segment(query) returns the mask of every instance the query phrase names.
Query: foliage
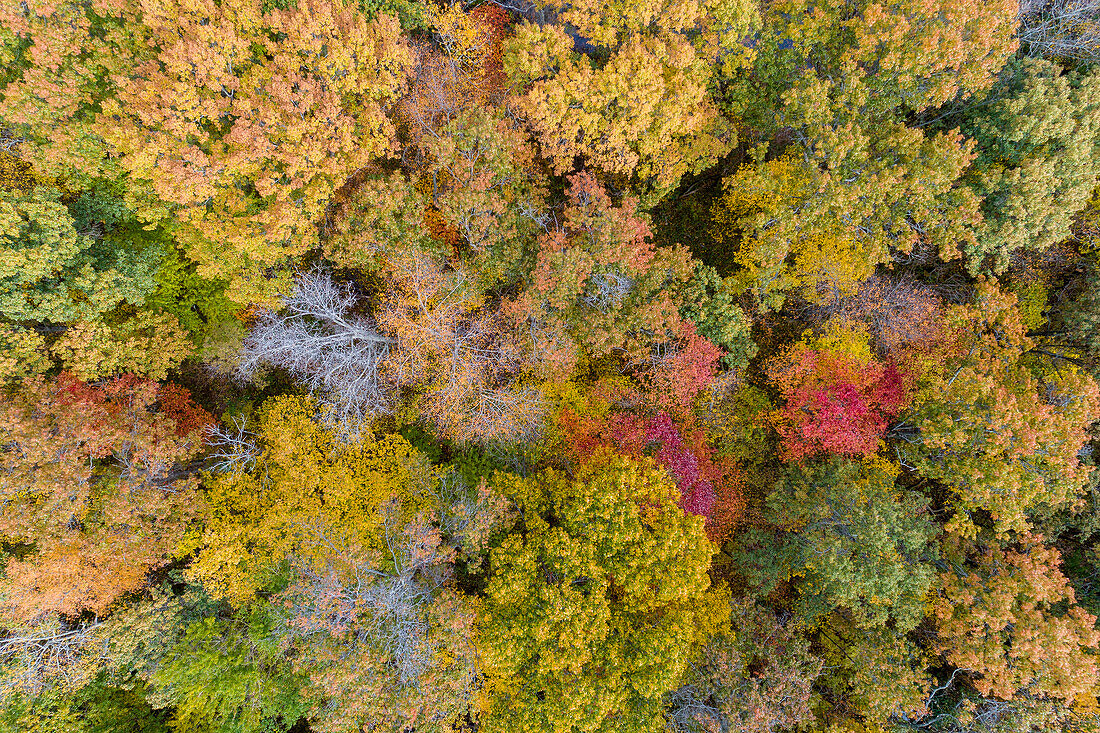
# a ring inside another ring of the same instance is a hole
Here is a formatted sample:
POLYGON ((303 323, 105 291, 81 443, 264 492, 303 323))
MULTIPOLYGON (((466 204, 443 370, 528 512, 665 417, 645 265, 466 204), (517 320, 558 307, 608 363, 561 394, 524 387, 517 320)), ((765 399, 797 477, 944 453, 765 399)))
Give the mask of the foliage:
POLYGON ((659 195, 670 191, 685 173, 700 171, 730 149, 736 136, 706 95, 709 70, 685 33, 702 15, 701 2, 663 2, 638 5, 615 3, 638 9, 616 17, 610 8, 593 3, 571 4, 562 19, 576 27, 577 38, 604 46, 609 50, 601 64, 574 50, 575 42, 563 26, 522 24, 505 46, 504 67, 511 82, 526 91, 517 104, 558 175, 572 171, 575 157, 610 174, 625 178, 635 176, 659 195), (664 5, 659 32, 647 29, 656 5, 664 5))
POLYGON ((1034 373, 1022 355, 1034 344, 1025 334, 1013 295, 1002 293, 992 285, 981 283, 972 306, 957 307, 952 315, 964 335, 961 347, 968 349, 937 375, 914 408, 908 422, 917 433, 908 436, 900 452, 905 462, 925 477, 943 481, 957 496, 956 514, 947 525, 949 530, 974 535, 973 512, 980 509, 990 512, 998 532, 1027 530, 1026 511, 1039 503, 1055 507, 1072 502, 1087 478, 1087 468, 1082 465, 1078 453, 1087 440, 1086 428, 1100 415, 1100 392, 1093 379, 1074 369, 1041 369, 1034 373))
POLYGON ((500 475, 493 483, 523 511, 522 524, 493 551, 487 595, 481 618, 480 652, 487 677, 488 712, 481 725, 487 730, 578 730, 657 731, 663 729, 661 696, 675 688, 696 647, 720 618, 717 596, 710 595, 706 568, 713 545, 704 538, 702 520, 679 510, 676 487, 662 474, 621 458, 580 472, 576 479, 551 471, 526 479, 500 475))
POLYGON ((211 616, 193 623, 178 644, 170 648, 151 679, 158 691, 175 709, 170 725, 177 730, 216 730, 231 733, 251 733, 290 729, 306 709, 297 692, 302 682, 287 669, 277 644, 272 640, 270 612, 260 607, 239 620, 225 621, 211 616))
POLYGON ((903 631, 912 629, 923 617, 925 597, 933 578, 929 544, 937 532, 928 518, 927 499, 914 492, 896 487, 897 468, 880 459, 867 459, 860 463, 835 458, 823 463, 803 467, 789 466, 768 497, 764 517, 778 528, 774 541, 758 528, 739 538, 739 566, 757 592, 765 595, 780 582, 797 579, 799 616, 812 625, 838 606, 847 610, 860 628, 878 628, 890 622, 903 631))
POLYGON ((136 251, 119 246, 107 257, 97 257, 96 241, 93 237, 78 232, 69 210, 60 202, 60 191, 40 186, 27 192, 0 190, 0 227, 3 239, 0 247, 0 315, 11 321, 62 323, 95 318, 124 301, 136 306, 143 305, 147 296, 154 288, 153 277, 162 253, 155 246, 136 251))
POLYGON ((667 413, 661 412, 644 419, 632 413, 608 412, 605 404, 578 414, 566 406, 558 416, 558 426, 564 441, 564 449, 576 466, 601 458, 608 450, 639 460, 648 455, 674 479, 680 490, 679 504, 685 512, 705 517, 708 536, 717 543, 725 539, 741 514, 742 502, 737 468, 729 461, 717 456, 706 443, 704 431, 675 423, 667 413))
POLYGON ((276 580, 284 564, 292 555, 309 560, 326 552, 326 544, 337 541, 379 551, 386 540, 382 530, 384 509, 392 499, 405 500, 410 512, 429 501, 420 482, 428 480, 412 446, 397 434, 376 439, 368 434, 353 442, 343 442, 331 428, 321 423, 316 405, 311 399, 289 396, 275 397, 263 405, 253 445, 227 445, 226 450, 253 450, 229 471, 210 476, 204 486, 205 527, 198 543, 199 553, 189 571, 213 597, 226 599, 238 606, 247 603, 276 580))
POLYGON ((751 337, 751 323, 741 308, 734 303, 730 288, 713 267, 696 262, 694 276, 683 285, 676 297, 680 304, 680 316, 694 323, 698 333, 709 341, 725 350, 722 361, 728 369, 743 369, 757 353, 757 348, 751 337))
POLYGON ((982 210, 984 221, 978 230, 978 248, 966 252, 973 270, 979 269, 983 257, 990 256, 998 269, 1003 268, 1010 253, 1020 248, 1044 249, 1070 236, 1071 218, 1085 207, 1100 175, 1100 92, 1100 75, 1077 72, 1064 73, 1054 62, 1026 58, 1009 62, 986 101, 951 118, 953 124, 960 124, 963 132, 977 141, 979 154, 966 178, 976 194, 983 198, 982 210))
POLYGON ((9 560, 3 586, 5 612, 15 619, 33 620, 51 613, 77 614, 85 609, 102 613, 118 595, 145 586, 147 571, 167 563, 193 514, 194 479, 173 466, 193 457, 202 443, 197 430, 181 435, 173 418, 153 411, 158 401, 158 384, 128 376, 93 387, 64 372, 48 383, 40 378, 28 378, 3 406, 2 421, 4 450, 1 483, 5 511, 0 522, 0 533, 6 542, 33 545, 31 554, 9 560))
POLYGON ((669 726, 678 733, 708 733, 727 730, 738 730, 747 733, 769 733, 779 727, 790 728, 813 719, 809 704, 813 682, 822 670, 822 661, 811 654, 808 642, 797 635, 789 625, 783 625, 769 609, 742 601, 732 604, 732 629, 711 638, 702 652, 700 663, 692 667, 688 683, 670 696, 669 726))
POLYGON ((905 406, 907 395, 903 377, 892 363, 883 364, 871 358, 860 333, 835 329, 815 339, 805 339, 772 363, 767 369, 770 377, 787 403, 774 417, 786 459, 798 460, 824 452, 841 454, 871 456, 879 451, 888 420, 905 406))
POLYGON ((1060 558, 1056 549, 1045 546, 1041 535, 1020 534, 1014 544, 994 540, 972 543, 957 539, 949 540, 955 565, 948 571, 940 574, 933 612, 938 628, 937 650, 953 665, 972 674, 971 683, 981 694, 1011 700, 1019 694, 1055 697, 1071 702, 1079 696, 1094 694, 1096 662, 1093 651, 1100 642, 1100 632, 1095 629, 1096 618, 1076 605, 1074 592, 1059 568, 1060 558))

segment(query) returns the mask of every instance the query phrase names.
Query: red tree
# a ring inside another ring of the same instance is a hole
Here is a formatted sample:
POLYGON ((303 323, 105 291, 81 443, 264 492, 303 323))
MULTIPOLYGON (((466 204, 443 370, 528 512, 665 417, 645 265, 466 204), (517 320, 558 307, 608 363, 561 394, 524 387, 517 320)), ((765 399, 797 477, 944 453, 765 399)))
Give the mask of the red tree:
POLYGON ((847 354, 826 350, 817 350, 800 345, 792 350, 784 361, 769 371, 786 401, 785 406, 775 414, 775 426, 780 435, 786 460, 797 460, 823 452, 851 455, 870 455, 876 453, 890 417, 897 414, 906 403, 907 391, 902 375, 892 362, 882 363, 874 359, 864 360, 847 354))
POLYGON ((625 411, 612 413, 603 418, 580 416, 566 409, 559 417, 559 424, 565 435, 567 452, 575 462, 586 463, 612 453, 616 453, 635 458, 650 456, 676 481, 681 493, 680 506, 686 512, 705 517, 708 536, 717 543, 725 539, 740 516, 742 501, 738 473, 732 461, 718 456, 706 443, 702 430, 676 423, 666 411, 645 418, 625 411))

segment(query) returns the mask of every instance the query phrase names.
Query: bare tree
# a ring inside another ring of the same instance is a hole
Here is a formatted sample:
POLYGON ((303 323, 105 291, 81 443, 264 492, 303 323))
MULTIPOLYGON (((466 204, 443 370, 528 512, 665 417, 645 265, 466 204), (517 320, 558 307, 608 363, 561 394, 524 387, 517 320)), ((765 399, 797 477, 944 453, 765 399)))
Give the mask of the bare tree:
POLYGON ((213 448, 211 469, 223 473, 229 473, 248 470, 259 456, 260 450, 255 441, 255 435, 246 430, 246 420, 237 416, 233 416, 233 428, 223 428, 219 425, 208 427, 206 443, 213 448))
POLYGON ((35 695, 51 683, 70 683, 76 681, 85 667, 81 664, 89 652, 95 630, 103 624, 97 620, 89 624, 69 626, 55 619, 32 628, 12 631, 0 641, 0 663, 7 673, 0 677, 0 700, 14 691, 35 695))
POLYGON ((351 314, 358 300, 349 287, 336 285, 328 274, 320 270, 298 275, 294 293, 284 298, 282 312, 264 312, 249 337, 245 340, 238 371, 243 378, 251 378, 262 365, 268 364, 285 369, 331 407, 333 413, 341 423, 352 424, 392 410, 394 400, 381 375, 381 367, 396 341, 381 334, 372 320, 365 316, 351 314))
POLYGON ((1029 55, 1055 59, 1069 59, 1085 63, 1100 60, 1100 0, 1023 0, 1020 4, 1018 37, 1029 55))

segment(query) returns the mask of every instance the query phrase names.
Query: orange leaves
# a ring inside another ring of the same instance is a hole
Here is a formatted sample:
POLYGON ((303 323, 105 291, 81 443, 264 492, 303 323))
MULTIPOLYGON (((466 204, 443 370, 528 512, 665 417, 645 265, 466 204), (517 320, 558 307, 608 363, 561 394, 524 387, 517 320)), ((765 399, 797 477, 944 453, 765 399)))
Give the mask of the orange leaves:
POLYGON ((1021 695, 1063 698, 1068 703, 1093 692, 1098 669, 1093 651, 1100 643, 1100 633, 1095 629, 1096 618, 1076 604, 1075 593, 1060 569, 1061 559, 1058 550, 1046 546, 1041 535, 1020 534, 1018 547, 994 541, 984 545, 962 545, 973 571, 947 572, 940 575, 941 591, 932 608, 938 627, 937 648, 952 664, 975 675, 972 684, 981 694, 1009 700, 1021 695), (1058 611, 1068 603, 1068 612, 1058 611))
POLYGON ((463 441, 516 437, 534 432, 541 416, 541 401, 535 388, 523 384, 523 377, 535 368, 524 345, 511 336, 500 315, 483 306, 480 294, 462 271, 445 269, 443 263, 415 253, 393 258, 391 266, 396 289, 386 300, 379 315, 379 324, 397 340, 396 348, 384 367, 395 384, 420 386, 418 406, 422 417, 436 426, 443 435, 463 441))
MULTIPOLYGON (((33 544, 36 551, 11 564, 3 586, 10 614, 29 621, 48 613, 76 614, 87 608, 101 613, 118 594, 142 587, 148 570, 167 562, 190 517, 192 480, 172 477, 173 464, 193 457, 201 443, 194 430, 182 437, 174 420, 153 411, 160 391, 155 383, 128 376, 92 387, 64 372, 50 384, 30 379, 0 415, 3 440, 13 449, 3 453, 0 487, 5 510, 0 517, 0 533, 6 541, 33 544)), ((174 401, 186 405, 177 394, 174 401)))

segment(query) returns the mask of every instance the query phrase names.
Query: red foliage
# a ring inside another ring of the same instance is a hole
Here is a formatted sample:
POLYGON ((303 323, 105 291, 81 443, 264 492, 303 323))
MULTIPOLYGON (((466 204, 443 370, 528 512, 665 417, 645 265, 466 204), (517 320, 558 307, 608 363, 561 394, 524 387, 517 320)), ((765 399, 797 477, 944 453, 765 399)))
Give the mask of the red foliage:
POLYGON ((646 419, 631 413, 613 413, 603 420, 578 415, 566 409, 559 417, 559 425, 566 437, 567 450, 577 462, 588 462, 612 451, 635 458, 650 456, 675 480, 681 492, 680 506, 685 512, 705 517, 708 536, 718 543, 726 538, 740 516, 742 503, 737 471, 731 461, 715 456, 713 450, 707 445, 702 431, 677 425, 668 413, 660 412, 646 419))
POLYGON ((640 376, 652 405, 681 418, 686 417, 697 395, 713 383, 722 353, 719 348, 697 333, 694 323, 686 320, 681 322, 677 336, 664 355, 654 361, 653 368, 640 376))
POLYGON ((871 455, 877 451, 889 418, 899 412, 907 403, 907 390, 902 375, 891 361, 884 364, 874 360, 865 363, 847 355, 802 348, 793 351, 790 362, 770 374, 780 388, 786 401, 785 407, 777 413, 775 423, 781 439, 786 460, 797 460, 824 452, 852 455, 871 455))
POLYGON ((171 383, 167 383, 161 386, 158 397, 158 402, 160 410, 174 421, 176 426, 176 434, 181 437, 187 436, 197 431, 204 431, 208 428, 216 425, 217 421, 210 413, 192 400, 189 390, 171 383))
POLYGON ((470 11, 469 15, 485 32, 487 39, 487 46, 482 61, 483 84, 490 92, 490 97, 495 96, 495 92, 503 87, 506 77, 503 67, 503 40, 509 21, 509 12, 490 2, 479 6, 470 11))

